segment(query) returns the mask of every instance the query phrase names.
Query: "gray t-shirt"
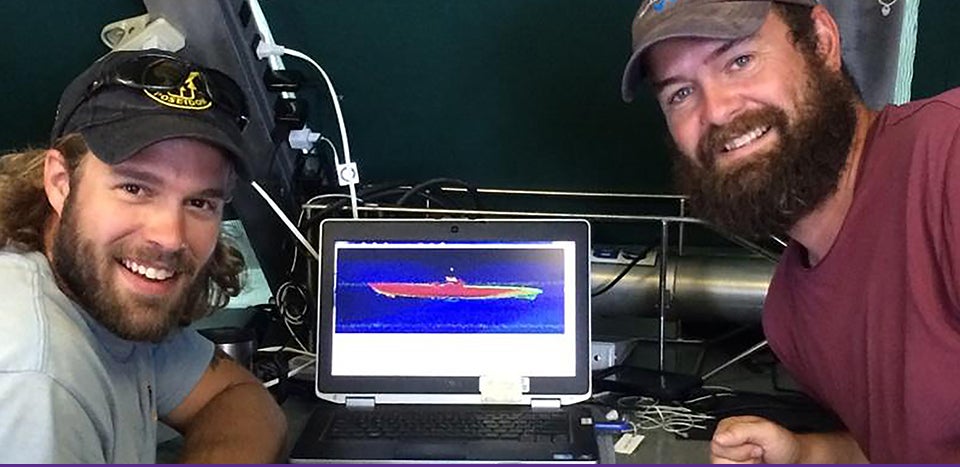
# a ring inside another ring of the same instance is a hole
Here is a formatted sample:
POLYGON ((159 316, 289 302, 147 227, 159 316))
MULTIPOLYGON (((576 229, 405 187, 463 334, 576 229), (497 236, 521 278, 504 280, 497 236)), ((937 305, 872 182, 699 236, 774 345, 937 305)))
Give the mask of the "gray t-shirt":
POLYGON ((65 296, 56 285, 47 260, 41 253, 0 252, 0 408, 0 463, 151 463, 155 461, 157 419, 177 407, 200 379, 213 354, 213 344, 192 330, 176 331, 160 344, 133 342, 120 339, 102 327, 65 296))

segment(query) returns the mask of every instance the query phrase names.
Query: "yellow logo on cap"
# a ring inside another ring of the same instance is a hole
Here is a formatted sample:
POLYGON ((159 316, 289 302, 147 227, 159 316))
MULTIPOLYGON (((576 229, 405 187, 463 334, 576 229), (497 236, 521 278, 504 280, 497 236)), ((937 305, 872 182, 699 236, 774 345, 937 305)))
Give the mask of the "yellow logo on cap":
POLYGON ((188 110, 203 110, 211 107, 212 103, 209 97, 203 91, 199 89, 195 81, 203 79, 198 71, 193 71, 188 76, 177 92, 171 91, 155 91, 143 90, 147 95, 158 103, 170 107, 188 110))

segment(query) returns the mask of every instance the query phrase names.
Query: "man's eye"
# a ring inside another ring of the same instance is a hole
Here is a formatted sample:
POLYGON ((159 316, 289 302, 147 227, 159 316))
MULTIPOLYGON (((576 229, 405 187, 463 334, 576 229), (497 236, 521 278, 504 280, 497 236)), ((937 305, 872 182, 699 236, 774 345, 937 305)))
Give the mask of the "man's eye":
POLYGON ((742 68, 746 66, 752 62, 752 55, 742 55, 737 57, 731 62, 731 66, 735 68, 742 68))
POLYGON ((692 92, 692 89, 689 87, 685 87, 678 90, 670 96, 669 101, 670 104, 674 104, 679 103, 686 99, 692 92))
POLYGON ((141 186, 134 184, 125 184, 120 187, 124 192, 129 194, 137 196, 142 194, 144 190, 141 186))
POLYGON ((213 202, 209 200, 203 199, 194 199, 189 201, 189 204, 191 207, 207 211, 216 211, 218 207, 218 203, 213 202))

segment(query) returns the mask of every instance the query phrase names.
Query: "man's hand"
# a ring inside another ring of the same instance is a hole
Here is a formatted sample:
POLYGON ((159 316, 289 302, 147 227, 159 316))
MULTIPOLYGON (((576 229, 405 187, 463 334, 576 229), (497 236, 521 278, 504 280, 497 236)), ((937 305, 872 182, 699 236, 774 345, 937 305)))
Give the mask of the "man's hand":
POLYGON ((719 423, 711 443, 711 462, 716 463, 864 463, 869 462, 856 442, 848 432, 801 434, 796 434, 769 420, 754 416, 739 416, 725 419, 719 423))
POLYGON ((738 416, 721 420, 714 434, 711 444, 711 462, 716 463, 797 463, 800 459, 800 440, 795 434, 777 424, 763 418, 752 416, 738 416))

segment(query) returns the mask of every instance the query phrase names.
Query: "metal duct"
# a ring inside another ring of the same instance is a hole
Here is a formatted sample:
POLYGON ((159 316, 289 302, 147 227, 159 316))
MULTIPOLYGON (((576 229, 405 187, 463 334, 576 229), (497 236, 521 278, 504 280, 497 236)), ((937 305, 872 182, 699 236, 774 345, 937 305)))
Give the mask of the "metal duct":
MULTIPOLYGON (((698 321, 721 320, 743 323, 759 323, 763 301, 775 267, 771 261, 760 257, 704 254, 686 254, 682 256, 668 256, 666 285, 668 292, 667 318, 698 321)), ((645 317, 659 317, 658 300, 659 258, 656 265, 637 265, 613 287, 604 293, 592 299, 592 312, 594 317, 611 318, 620 316, 645 317)), ((591 281, 592 290, 597 290, 615 278, 628 265, 594 262, 592 266, 591 281)))

